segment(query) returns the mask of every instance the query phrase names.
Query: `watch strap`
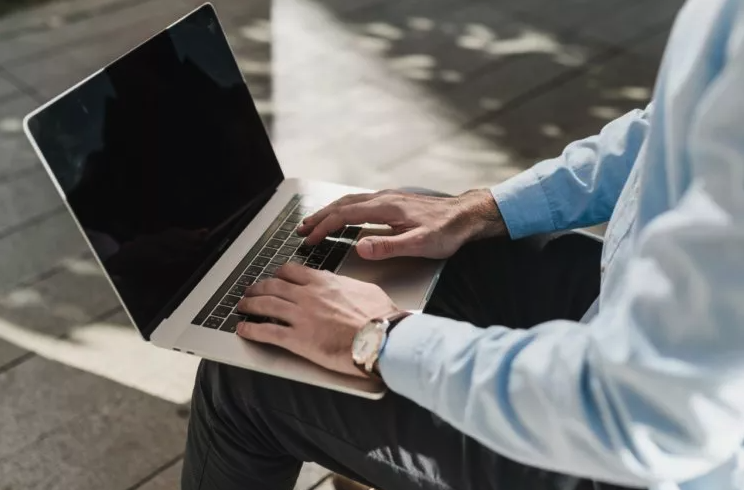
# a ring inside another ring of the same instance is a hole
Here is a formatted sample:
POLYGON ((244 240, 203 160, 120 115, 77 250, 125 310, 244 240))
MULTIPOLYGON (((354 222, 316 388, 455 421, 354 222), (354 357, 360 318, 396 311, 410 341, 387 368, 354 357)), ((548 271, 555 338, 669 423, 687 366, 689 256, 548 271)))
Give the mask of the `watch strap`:
POLYGON ((401 311, 397 313, 386 318, 389 323, 389 325, 386 331, 387 336, 389 336, 392 330, 404 319, 413 314, 408 311, 401 311))
POLYGON ((411 315, 413 314, 408 311, 399 311, 387 317, 377 318, 372 321, 387 321, 388 325, 385 331, 385 341, 380 348, 380 352, 378 352, 378 358, 375 362, 372 370, 368 372, 364 365, 355 363, 354 364, 357 368, 367 376, 379 381, 382 381, 382 377, 377 370, 379 355, 384 347, 391 332, 401 321, 411 315))

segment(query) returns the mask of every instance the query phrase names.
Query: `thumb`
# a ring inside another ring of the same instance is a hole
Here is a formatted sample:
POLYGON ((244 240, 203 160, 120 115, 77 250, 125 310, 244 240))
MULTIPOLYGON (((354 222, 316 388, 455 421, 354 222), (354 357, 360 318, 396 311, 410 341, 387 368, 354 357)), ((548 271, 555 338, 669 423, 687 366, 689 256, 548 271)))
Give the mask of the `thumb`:
POLYGON ((378 260, 401 256, 409 256, 413 255, 413 242, 415 239, 415 235, 411 233, 404 233, 400 235, 388 236, 374 236, 362 238, 356 245, 357 253, 363 258, 369 260, 378 260))

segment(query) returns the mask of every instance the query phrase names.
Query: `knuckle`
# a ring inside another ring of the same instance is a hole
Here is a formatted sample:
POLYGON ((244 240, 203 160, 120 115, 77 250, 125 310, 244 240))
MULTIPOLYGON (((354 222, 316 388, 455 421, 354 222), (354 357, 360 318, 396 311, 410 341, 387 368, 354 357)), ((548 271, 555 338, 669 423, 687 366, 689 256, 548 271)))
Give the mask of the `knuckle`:
POLYGON ((425 247, 427 240, 426 236, 420 234, 411 236, 408 240, 408 245, 414 249, 419 250, 425 247))
POLYGON ((388 240, 381 240, 377 242, 379 245, 380 251, 385 254, 391 254, 395 251, 395 247, 392 241, 388 240))

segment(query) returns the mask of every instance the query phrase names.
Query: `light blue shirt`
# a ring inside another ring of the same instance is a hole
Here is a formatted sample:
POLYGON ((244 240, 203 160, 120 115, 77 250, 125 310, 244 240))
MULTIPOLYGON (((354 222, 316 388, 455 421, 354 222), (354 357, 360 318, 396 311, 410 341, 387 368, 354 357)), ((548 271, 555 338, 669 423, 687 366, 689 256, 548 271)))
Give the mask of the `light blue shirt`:
POLYGON ((494 326, 487 329, 423 314, 404 319, 391 336, 381 358, 381 371, 392 390, 410 398, 498 453, 526 464, 615 483, 659 489, 712 490, 744 489, 744 170, 744 0, 689 0, 679 15, 666 50, 651 105, 611 122, 596 136, 569 145, 560 157, 542 162, 492 190, 513 238, 610 221, 602 258, 604 268, 598 313, 585 325, 563 320, 547 322, 527 331, 494 326))

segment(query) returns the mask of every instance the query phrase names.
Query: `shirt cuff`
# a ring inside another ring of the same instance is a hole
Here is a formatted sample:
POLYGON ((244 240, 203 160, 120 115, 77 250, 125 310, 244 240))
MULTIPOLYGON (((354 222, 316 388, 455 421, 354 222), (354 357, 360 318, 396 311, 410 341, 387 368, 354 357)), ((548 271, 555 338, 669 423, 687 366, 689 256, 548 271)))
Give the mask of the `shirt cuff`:
POLYGON ((400 394, 426 408, 433 409, 433 390, 429 380, 447 353, 435 346, 448 336, 456 336, 458 340, 469 339, 468 332, 475 327, 469 324, 426 314, 414 314, 401 321, 391 333, 380 355, 379 362, 380 372, 389 389, 400 394), (458 325, 464 326, 464 332, 457 329, 458 325))
POLYGON ((539 176, 534 168, 530 168, 505 181, 490 189, 512 239, 516 239, 535 234, 555 231, 556 227, 552 217, 552 213, 549 202, 540 182, 539 176))

